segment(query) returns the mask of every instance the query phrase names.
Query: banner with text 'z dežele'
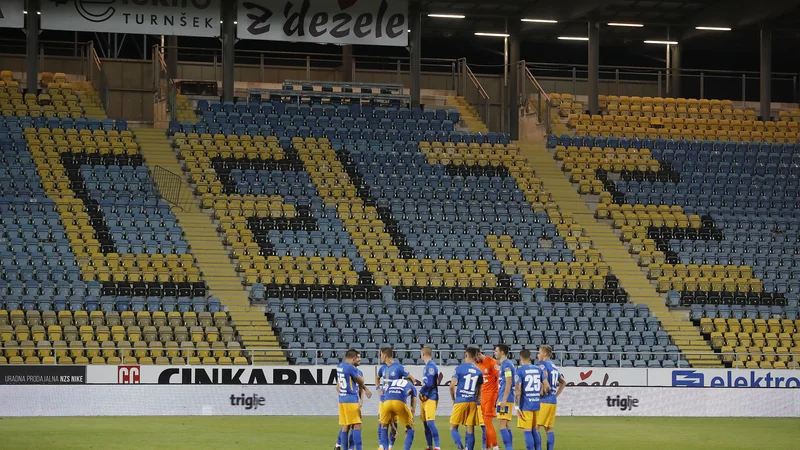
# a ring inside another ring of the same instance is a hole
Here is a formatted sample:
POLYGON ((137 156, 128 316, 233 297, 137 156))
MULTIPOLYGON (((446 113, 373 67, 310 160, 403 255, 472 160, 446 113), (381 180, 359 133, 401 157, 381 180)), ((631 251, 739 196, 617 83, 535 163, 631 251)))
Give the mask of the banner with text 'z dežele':
POLYGON ((370 45, 393 46, 408 46, 408 2, 404 0, 245 0, 238 4, 238 38, 245 39, 268 40, 272 41, 370 45))

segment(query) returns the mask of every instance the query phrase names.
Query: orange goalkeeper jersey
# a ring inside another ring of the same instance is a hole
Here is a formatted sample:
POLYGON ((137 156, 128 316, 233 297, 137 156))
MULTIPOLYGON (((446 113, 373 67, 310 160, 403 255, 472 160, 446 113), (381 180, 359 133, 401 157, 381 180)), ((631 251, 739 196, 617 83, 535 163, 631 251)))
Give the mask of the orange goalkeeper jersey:
POLYGON ((481 401, 488 400, 496 401, 496 399, 499 394, 499 376, 500 366, 497 360, 488 356, 484 356, 483 362, 475 364, 481 369, 483 375, 482 394, 481 401))

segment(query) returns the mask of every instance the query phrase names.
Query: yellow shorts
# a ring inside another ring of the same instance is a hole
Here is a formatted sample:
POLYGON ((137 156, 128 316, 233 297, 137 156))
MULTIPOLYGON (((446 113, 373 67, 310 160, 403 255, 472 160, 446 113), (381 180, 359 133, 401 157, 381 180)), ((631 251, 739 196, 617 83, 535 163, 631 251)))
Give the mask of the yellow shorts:
POLYGON ((339 403, 339 424, 343 426, 353 425, 362 423, 361 411, 359 403, 339 403))
POLYGON ((540 403, 540 410, 537 415, 537 426, 552 427, 554 426, 556 415, 556 404, 540 403))
MULTIPOLYGON (((379 401, 379 415, 378 413, 379 420, 381 416, 383 411, 384 405, 385 402, 381 401, 380 403, 379 401)), ((397 423, 397 417, 395 417, 392 419, 392 423, 397 423)))
POLYGON ((409 406, 404 402, 397 400, 387 400, 380 405, 382 405, 380 413, 379 423, 387 425, 396 420, 403 423, 404 426, 413 428, 413 417, 409 406))
POLYGON ((421 414, 422 421, 425 422, 435 420, 436 414, 436 410, 438 405, 438 401, 434 400, 426 400, 428 401, 422 402, 420 410, 421 414))
POLYGON ((531 430, 537 427, 537 418, 540 412, 541 411, 524 411, 520 410, 518 414, 518 428, 525 430, 531 430))
POLYGON ((464 403, 457 403, 453 405, 453 410, 450 419, 450 423, 454 425, 477 426, 481 426, 481 417, 480 410, 475 402, 466 402, 464 403))
POLYGON ((508 403, 500 404, 497 408, 497 419, 502 420, 511 421, 513 416, 514 404, 506 402, 508 403))

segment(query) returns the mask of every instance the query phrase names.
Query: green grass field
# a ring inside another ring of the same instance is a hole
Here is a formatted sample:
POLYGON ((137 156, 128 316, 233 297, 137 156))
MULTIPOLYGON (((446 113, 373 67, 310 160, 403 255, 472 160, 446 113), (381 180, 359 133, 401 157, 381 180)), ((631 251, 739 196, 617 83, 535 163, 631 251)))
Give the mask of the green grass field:
MULTIPOLYGON (((47 448, 70 449, 228 449, 332 449, 337 435, 337 418, 333 417, 129 417, 77 418, 0 418, 0 449, 40 449, 47 448)), ((557 424, 557 449, 613 449, 617 450, 700 449, 708 450, 781 449, 797 448, 800 437, 800 419, 676 418, 595 418, 559 417, 557 424)), ((377 426, 373 416, 365 419, 364 450, 377 449, 377 426)), ((446 417, 440 417, 437 424, 442 432, 442 449, 454 449, 446 417)), ((424 433, 419 425, 413 449, 425 449, 424 433)), ((525 449, 521 434, 515 434, 515 449, 525 449)), ((396 448, 403 449, 400 438, 396 448)))

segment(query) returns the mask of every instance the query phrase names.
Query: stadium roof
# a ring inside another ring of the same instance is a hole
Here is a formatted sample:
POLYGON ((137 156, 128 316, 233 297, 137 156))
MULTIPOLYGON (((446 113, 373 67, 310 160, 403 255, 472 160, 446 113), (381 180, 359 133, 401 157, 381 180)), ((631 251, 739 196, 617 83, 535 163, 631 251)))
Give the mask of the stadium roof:
POLYGON ((435 13, 465 15, 465 20, 458 20, 424 17, 423 27, 426 34, 438 34, 449 36, 472 34, 476 31, 493 32, 504 32, 506 21, 517 20, 524 18, 555 20, 559 23, 523 23, 522 28, 526 40, 559 36, 586 36, 586 23, 591 17, 604 24, 617 22, 643 24, 644 28, 610 27, 603 31, 603 39, 655 39, 666 38, 669 27, 670 38, 681 41, 714 33, 713 31, 697 31, 696 26, 730 27, 735 31, 755 31, 764 23, 777 30, 793 31, 800 27, 800 0, 771 0, 767 1, 751 0, 497 0, 475 1, 421 0, 424 14, 435 13))

